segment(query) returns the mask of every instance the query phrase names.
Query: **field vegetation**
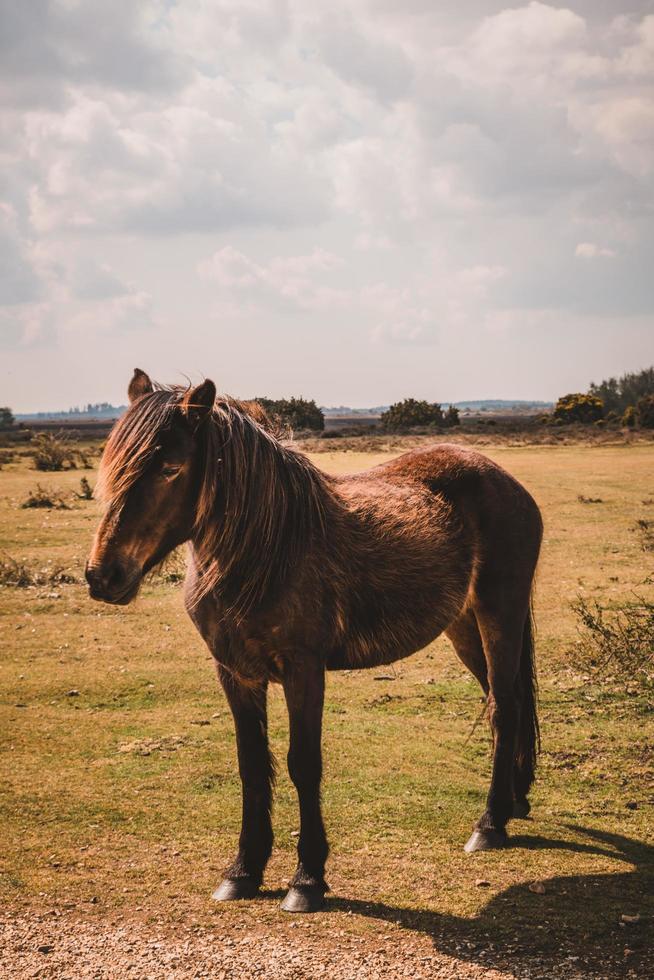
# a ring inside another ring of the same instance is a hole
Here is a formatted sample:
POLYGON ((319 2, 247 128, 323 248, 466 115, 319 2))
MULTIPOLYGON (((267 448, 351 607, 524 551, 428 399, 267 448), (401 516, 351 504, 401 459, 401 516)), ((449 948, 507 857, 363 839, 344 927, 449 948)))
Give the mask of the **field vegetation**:
MULTIPOLYGON (((135 605, 116 609, 90 602, 83 584, 83 566, 98 515, 96 502, 79 493, 79 472, 67 469, 51 475, 48 491, 68 507, 22 507, 36 487, 31 457, 15 453, 0 472, 0 818, 4 840, 0 860, 0 900, 5 909, 93 921, 212 931, 217 941, 236 940, 246 932, 294 938, 297 948, 333 948, 333 943, 398 944, 417 960, 431 946, 465 962, 507 969, 511 976, 645 976, 652 943, 654 860, 654 713, 645 640, 641 666, 618 668, 613 660, 617 636, 630 654, 651 624, 654 571, 638 522, 652 523, 654 445, 645 439, 614 438, 614 444, 497 445, 489 434, 484 450, 526 484, 544 510, 545 538, 535 598, 540 676, 543 749, 531 820, 512 824, 511 848, 468 857, 461 848, 482 808, 489 777, 489 740, 479 690, 443 639, 392 668, 329 675, 326 701, 324 810, 333 847, 327 875, 333 890, 327 912, 301 922, 278 911, 279 897, 294 868, 298 806, 285 770, 286 724, 282 693, 271 692, 271 738, 279 761, 275 851, 267 876, 268 895, 256 902, 214 906, 208 898, 235 849, 241 813, 231 716, 217 687, 210 658, 183 610, 180 588, 184 558, 177 555, 146 583, 135 605)), ((318 465, 334 473, 366 468, 427 439, 380 436, 373 440, 310 441, 318 465)))

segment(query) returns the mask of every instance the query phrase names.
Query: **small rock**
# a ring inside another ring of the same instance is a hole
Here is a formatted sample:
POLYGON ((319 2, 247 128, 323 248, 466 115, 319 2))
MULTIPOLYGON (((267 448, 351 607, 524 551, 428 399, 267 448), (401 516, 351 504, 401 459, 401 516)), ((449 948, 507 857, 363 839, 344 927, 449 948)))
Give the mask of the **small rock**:
POLYGON ((491 882, 485 879, 477 879, 475 882, 476 887, 484 888, 486 887, 490 887, 491 883, 491 882))
POLYGON ((533 893, 541 895, 546 893, 546 888, 544 884, 540 881, 536 881, 529 884, 528 889, 533 893))
POLYGON ((51 952, 54 948, 54 946, 50 944, 43 944, 38 946, 38 952, 43 954, 47 954, 51 952))
POLYGON ((626 914, 622 914, 620 918, 621 922, 630 924, 634 924, 640 922, 640 914, 630 915, 626 914))
POLYGON ((630 810, 637 810, 638 808, 638 803, 635 801, 630 801, 626 802, 625 807, 630 810))
POLYGON ((68 697, 78 697, 80 693, 78 689, 72 689, 68 691, 67 690, 66 695, 68 697))

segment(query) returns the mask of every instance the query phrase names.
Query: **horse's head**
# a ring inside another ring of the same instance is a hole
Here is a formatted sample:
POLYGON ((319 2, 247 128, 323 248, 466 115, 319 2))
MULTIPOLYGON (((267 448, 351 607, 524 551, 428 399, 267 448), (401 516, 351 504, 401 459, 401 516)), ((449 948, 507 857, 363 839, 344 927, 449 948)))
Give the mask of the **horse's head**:
POLYGON ((137 369, 128 387, 129 407, 112 431, 103 454, 98 483, 99 495, 107 508, 96 534, 86 568, 86 575, 92 598, 115 604, 127 604, 137 595, 143 576, 176 547, 191 538, 195 521, 198 490, 201 479, 200 429, 213 411, 216 393, 215 385, 209 380, 189 390, 155 388, 147 375, 137 369))

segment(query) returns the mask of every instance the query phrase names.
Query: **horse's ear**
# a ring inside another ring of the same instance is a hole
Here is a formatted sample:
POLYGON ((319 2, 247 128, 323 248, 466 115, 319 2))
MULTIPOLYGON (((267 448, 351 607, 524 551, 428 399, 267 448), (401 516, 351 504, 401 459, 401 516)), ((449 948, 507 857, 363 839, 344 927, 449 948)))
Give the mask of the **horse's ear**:
POLYGON ((216 387, 212 380, 207 379, 201 384, 188 390, 185 394, 180 404, 180 408, 192 424, 197 425, 207 417, 212 411, 214 406, 216 395, 216 387))
POLYGON ((132 403, 138 398, 143 395, 152 393, 154 389, 152 382, 147 374, 136 367, 133 376, 128 387, 128 394, 129 402, 132 403))

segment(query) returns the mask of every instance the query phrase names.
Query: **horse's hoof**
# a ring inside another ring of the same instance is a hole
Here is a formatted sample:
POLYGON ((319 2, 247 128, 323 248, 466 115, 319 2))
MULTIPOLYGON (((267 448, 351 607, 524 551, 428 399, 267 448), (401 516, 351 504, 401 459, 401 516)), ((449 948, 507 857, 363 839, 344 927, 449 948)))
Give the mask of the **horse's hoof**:
POLYGON ((254 880, 248 877, 233 879, 224 879, 212 895, 212 899, 221 902, 254 898, 258 894, 259 886, 254 880))
POLYGON ((527 819, 530 813, 531 807, 527 798, 514 800, 512 816, 516 819, 527 819))
POLYGON ((506 832, 489 829, 481 829, 477 828, 473 832, 471 836, 463 848, 466 853, 503 848, 507 842, 507 837, 506 832))
POLYGON ((325 906, 324 891, 323 885, 312 885, 310 886, 295 886, 290 888, 281 905, 283 911, 294 913, 311 913, 319 911, 325 906))

